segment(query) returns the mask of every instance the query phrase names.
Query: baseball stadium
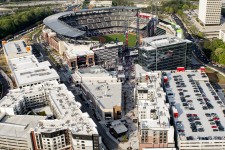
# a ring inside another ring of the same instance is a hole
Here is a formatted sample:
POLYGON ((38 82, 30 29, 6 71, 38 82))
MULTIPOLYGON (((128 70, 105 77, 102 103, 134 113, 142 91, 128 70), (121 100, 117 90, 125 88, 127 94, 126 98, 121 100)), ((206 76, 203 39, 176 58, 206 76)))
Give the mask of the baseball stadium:
POLYGON ((99 42, 106 43, 113 41, 127 42, 128 46, 131 47, 135 46, 140 43, 140 39, 143 37, 153 36, 157 21, 158 20, 153 18, 151 14, 141 13, 140 12, 139 8, 134 7, 130 7, 118 6, 120 7, 100 8, 90 9, 86 9, 78 11, 72 11, 59 13, 48 17, 43 21, 46 26, 52 30, 57 33, 57 36, 66 38, 75 39, 83 39, 98 40, 99 42))

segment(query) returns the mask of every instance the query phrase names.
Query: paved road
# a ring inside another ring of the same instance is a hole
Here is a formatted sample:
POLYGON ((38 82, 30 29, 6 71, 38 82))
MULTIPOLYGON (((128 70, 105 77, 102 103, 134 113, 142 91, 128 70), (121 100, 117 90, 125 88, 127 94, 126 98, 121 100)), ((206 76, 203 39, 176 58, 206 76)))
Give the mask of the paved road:
POLYGON ((118 150, 119 148, 118 149, 118 144, 110 138, 107 134, 105 130, 101 125, 96 119, 93 115, 94 112, 88 107, 86 107, 85 101, 80 98, 80 96, 76 96, 76 101, 80 102, 82 104, 81 111, 83 112, 87 112, 90 116, 93 121, 94 121, 97 126, 98 133, 100 134, 102 138, 104 143, 108 148, 110 150, 118 150))
POLYGON ((193 46, 192 48, 193 52, 198 59, 205 64, 209 64, 210 60, 207 60, 209 59, 205 56, 204 51, 203 53, 197 45, 196 46, 195 39, 190 35, 192 34, 189 34, 186 28, 182 22, 176 15, 172 15, 172 17, 175 21, 177 25, 178 24, 182 29, 184 33, 185 38, 193 42, 193 46))
POLYGON ((192 41, 193 43, 193 53, 198 59, 199 60, 204 64, 205 64, 223 73, 225 73, 225 69, 224 71, 221 67, 214 66, 214 65, 210 63, 210 61, 205 55, 203 51, 201 51, 201 49, 196 45, 195 40, 191 35, 192 34, 189 34, 186 28, 182 22, 176 15, 172 15, 172 17, 181 28, 183 29, 185 38, 187 38, 187 39, 192 41))

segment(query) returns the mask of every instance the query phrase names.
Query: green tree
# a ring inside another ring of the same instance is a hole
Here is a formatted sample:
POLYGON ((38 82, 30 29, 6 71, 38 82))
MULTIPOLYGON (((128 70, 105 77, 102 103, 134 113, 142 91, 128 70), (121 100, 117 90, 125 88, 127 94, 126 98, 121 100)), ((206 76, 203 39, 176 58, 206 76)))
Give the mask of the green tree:
POLYGON ((0 20, 0 38, 3 38, 11 34, 13 34, 21 30, 25 29, 25 28, 34 24, 37 22, 42 20, 49 15, 53 14, 52 13, 51 9, 50 9, 47 7, 43 7, 41 8, 37 8, 27 9, 21 12, 19 12, 15 14, 1 17, 0 20))
POLYGON ((174 10, 171 6, 169 9, 169 13, 172 14, 174 13, 174 10))
POLYGON ((186 4, 185 3, 182 7, 183 10, 188 10, 189 8, 190 7, 186 4))
POLYGON ((180 8, 177 12, 178 15, 183 18, 183 12, 180 8))
POLYGON ((198 33, 198 37, 203 38, 204 38, 205 34, 204 36, 204 33, 199 31, 198 33))

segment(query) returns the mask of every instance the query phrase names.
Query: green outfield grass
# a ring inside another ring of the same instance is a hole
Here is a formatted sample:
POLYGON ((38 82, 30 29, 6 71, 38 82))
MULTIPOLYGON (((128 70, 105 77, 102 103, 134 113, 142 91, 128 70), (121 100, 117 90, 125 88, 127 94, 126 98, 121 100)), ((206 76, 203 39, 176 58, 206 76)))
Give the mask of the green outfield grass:
MULTIPOLYGON (((117 41, 116 40, 117 37, 118 41, 123 42, 125 42, 125 38, 124 34, 117 33, 115 34, 110 34, 102 36, 100 37, 104 37, 106 41, 105 42, 117 41)), ((134 34, 128 34, 128 47, 134 47, 136 44, 136 35, 134 34)), ((95 40, 98 40, 98 37, 94 37, 95 40)))

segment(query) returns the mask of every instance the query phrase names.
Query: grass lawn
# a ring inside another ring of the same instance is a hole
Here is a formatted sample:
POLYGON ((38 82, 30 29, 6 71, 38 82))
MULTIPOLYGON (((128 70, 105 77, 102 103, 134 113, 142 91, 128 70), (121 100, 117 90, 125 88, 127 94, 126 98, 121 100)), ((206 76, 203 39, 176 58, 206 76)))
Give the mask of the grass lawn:
MULTIPOLYGON (((112 41, 116 41, 116 37, 118 40, 118 41, 123 42, 125 42, 125 38, 124 34, 117 33, 115 34, 110 34, 102 36, 100 37, 104 37, 107 43, 112 41)), ((128 34, 128 47, 134 47, 136 44, 136 34, 130 34, 132 33, 128 34)), ((98 37, 95 37, 92 39, 97 40, 98 40, 98 37)))
POLYGON ((206 74, 208 75, 210 83, 211 82, 212 82, 220 84, 225 84, 225 77, 220 74, 217 72, 207 67, 206 68, 206 74))

